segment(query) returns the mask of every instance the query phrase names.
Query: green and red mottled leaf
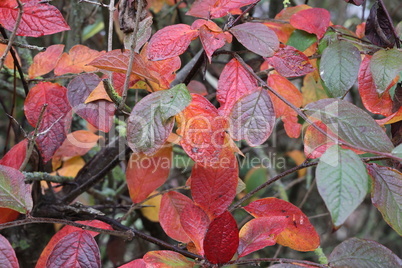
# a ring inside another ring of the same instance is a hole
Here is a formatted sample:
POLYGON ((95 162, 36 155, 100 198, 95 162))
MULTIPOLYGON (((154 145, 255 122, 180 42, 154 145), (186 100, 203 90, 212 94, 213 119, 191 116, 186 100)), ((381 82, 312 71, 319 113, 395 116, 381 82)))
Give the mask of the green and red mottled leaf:
POLYGON ((183 24, 177 24, 168 26, 158 31, 154 34, 149 42, 147 54, 149 59, 153 61, 163 60, 178 56, 182 54, 186 51, 192 40, 198 37, 199 33, 198 30, 193 30, 189 25, 183 24))
POLYGON ((194 262, 189 260, 184 256, 179 253, 173 251, 165 250, 160 250, 158 251, 150 251, 145 254, 143 258, 144 262, 146 263, 147 267, 164 268, 172 267, 183 268, 190 268, 194 266, 195 264, 194 262))
POLYGON ((180 222, 182 227, 184 231, 194 244, 195 250, 198 254, 203 256, 204 254, 203 242, 208 228, 210 223, 210 220, 204 210, 191 202, 184 207, 180 214, 180 222))
POLYGON ((28 139, 24 139, 17 144, 12 147, 3 157, 0 161, 0 165, 11 167, 15 169, 19 169, 24 161, 26 154, 28 143, 28 139))
POLYGON ((352 213, 362 202, 366 196, 369 190, 369 178, 365 166, 358 155, 352 151, 343 149, 336 145, 334 145, 327 150, 321 157, 316 170, 317 188, 327 207, 331 215, 332 221, 335 227, 341 226, 352 213))
POLYGON ((148 156, 142 153, 132 154, 127 165, 126 174, 126 180, 130 196, 133 203, 138 203, 146 199, 150 194, 164 183, 168 177, 172 163, 172 145, 167 145, 158 151, 153 156, 148 156))
POLYGON ((264 57, 272 57, 279 48, 279 41, 277 36, 275 32, 268 27, 263 24, 259 23, 253 23, 247 22, 242 24, 237 25, 230 29, 230 32, 235 36, 238 41, 248 49, 253 52, 264 57))
POLYGON ((0 264, 2 267, 13 268, 19 268, 19 264, 15 252, 13 248, 6 238, 4 236, 0 235, 0 264))
MULTIPOLYGON (((274 105, 274 109, 276 114, 276 117, 281 119, 284 123, 285 130, 289 137, 294 138, 299 137, 301 130, 301 126, 298 122, 297 116, 297 112, 292 109, 276 96, 272 92, 268 92, 274 105)), ((299 90, 288 80, 282 76, 277 74, 271 74, 268 78, 267 82, 269 86, 276 90, 280 95, 293 104, 297 107, 302 106, 303 97, 299 90)))
POLYGON ((318 39, 321 39, 324 35, 327 29, 330 25, 330 13, 328 10, 321 8, 311 8, 309 9, 302 10, 298 12, 291 16, 290 20, 290 24, 295 28, 301 30, 317 35, 318 39))
POLYGON ((395 169, 388 167, 381 166, 374 164, 370 164, 368 167, 369 172, 372 177, 373 181, 372 188, 372 201, 374 205, 381 213, 385 221, 400 235, 402 235, 402 173, 395 169))
POLYGON ((383 94, 390 87, 391 83, 395 78, 402 70, 402 51, 396 49, 384 50, 380 50, 375 53, 372 57, 370 63, 370 68, 372 75, 378 94, 383 94))
POLYGON ((54 247, 46 263, 46 268, 59 267, 80 267, 101 268, 101 263, 99 249, 94 238, 92 236, 88 231, 76 231, 71 233, 70 233, 62 238, 58 242, 54 247))
POLYGON ((204 246, 205 256, 208 261, 214 264, 222 264, 230 261, 236 252, 239 244, 239 232, 236 221, 230 212, 226 211, 212 221, 205 236, 204 242, 204 246))
POLYGON ((377 88, 374 82, 371 72, 370 65, 371 55, 366 55, 363 60, 360 67, 358 78, 358 88, 364 107, 369 111, 376 114, 380 114, 386 116, 390 116, 392 113, 393 102, 388 89, 381 94, 377 93, 377 88))
POLYGON ((245 139, 250 146, 255 146, 260 145, 266 141, 273 131, 275 123, 275 113, 273 104, 269 95, 265 89, 259 88, 253 92, 242 96, 234 105, 229 115, 230 127, 229 132, 235 141, 245 139))
POLYGON ((180 84, 170 89, 159 91, 148 95, 136 104, 128 119, 127 128, 127 136, 128 144, 134 153, 143 153, 146 155, 152 155, 164 145, 170 134, 174 125, 174 120, 173 116, 180 113, 191 102, 191 97, 185 85, 184 84, 180 84))
MULTIPOLYGON (((22 36, 38 37, 40 36, 54 34, 63 31, 70 30, 70 28, 65 21, 62 15, 58 9, 48 3, 44 3, 37 0, 22 0, 23 8, 22 18, 19 26, 16 32, 17 35, 22 36)), ((19 11, 18 5, 16 0, 4 0, 0 2, 0 24, 9 31, 13 31, 19 11)))
POLYGON ((232 202, 236 194, 236 190, 238 182, 238 168, 237 161, 234 154, 229 154, 222 157, 217 165, 207 167, 197 164, 193 167, 191 175, 191 192, 194 202, 200 206, 212 220, 224 212, 232 202))
POLYGON ((271 217, 265 217, 257 218, 253 219, 245 224, 241 229, 239 233, 240 243, 237 251, 240 258, 265 247, 275 245, 277 236, 286 228, 287 222, 286 217, 273 216, 271 217))
POLYGON ((123 265, 118 267, 119 268, 147 268, 147 266, 144 260, 144 259, 140 258, 142 259, 137 259, 123 265))
POLYGON ((330 267, 349 267, 353 268, 368 267, 402 267, 402 260, 390 250, 384 246, 374 241, 364 239, 356 238, 350 238, 340 244, 333 250, 328 259, 330 267))
POLYGON ((386 7, 384 6, 382 1, 375 1, 370 10, 370 13, 368 17, 366 22, 365 33, 366 37, 375 45, 386 48, 390 48, 394 47, 396 41, 393 30, 394 29, 392 21, 391 22, 388 13, 387 15, 386 7))
POLYGON ((313 251, 320 245, 320 239, 314 227, 310 222, 305 214, 297 207, 290 203, 280 199, 270 197, 268 198, 260 199, 251 203, 247 206, 243 208, 252 215, 257 218, 261 217, 284 216, 287 218, 287 222, 285 230, 280 233, 277 238, 277 243, 281 245, 286 246, 299 251, 313 251))
POLYGON ((50 72, 55 68, 58 62, 58 61, 62 55, 64 49, 64 45, 62 44, 56 44, 58 45, 54 45, 47 47, 46 51, 38 53, 33 59, 33 63, 31 65, 28 70, 28 75, 31 79, 36 77, 41 76, 50 72))
POLYGON ((23 174, 19 171, 11 167, 0 165, 0 207, 12 209, 21 213, 24 214, 32 210, 33 204, 31 194, 31 190, 29 185, 25 183, 25 178, 23 174))
POLYGON ((238 60, 233 59, 226 64, 220 75, 218 83, 217 96, 216 96, 221 106, 218 111, 223 115, 228 115, 233 107, 237 100, 246 95, 253 92, 258 86, 256 79, 242 66, 238 60))
POLYGON ((160 208, 159 220, 162 227, 166 234, 170 237, 176 240, 181 242, 186 243, 190 242, 190 239, 185 232, 181 223, 180 216, 186 206, 194 203, 191 199, 184 195, 180 193, 174 191, 170 191, 162 196, 160 208))
POLYGON ((213 19, 222 17, 228 15, 232 11, 236 10, 244 6, 252 4, 256 2, 256 0, 196 0, 193 4, 190 9, 186 14, 187 15, 208 19, 213 19))
POLYGON ((266 59, 267 62, 274 67, 277 72, 281 75, 285 77, 293 77, 302 76, 312 72, 314 69, 309 60, 308 57, 298 50, 290 46, 281 45, 280 49, 271 57, 266 59))
POLYGON ((47 82, 42 82, 31 88, 24 104, 24 111, 28 121, 32 127, 36 127, 42 110, 45 105, 47 105, 38 129, 39 136, 35 139, 44 161, 46 162, 51 159, 57 149, 61 146, 65 139, 72 120, 71 108, 67 99, 67 89, 64 87, 58 84, 47 82))
POLYGON ((93 90, 101 83, 101 79, 95 74, 88 73, 80 75, 71 80, 68 86, 68 90, 67 97, 68 95, 68 100, 74 112, 87 121, 93 126, 98 129, 104 132, 109 132, 113 122, 113 118, 115 110, 115 107, 113 103, 104 100, 100 100, 93 102, 85 104, 85 101, 93 90))

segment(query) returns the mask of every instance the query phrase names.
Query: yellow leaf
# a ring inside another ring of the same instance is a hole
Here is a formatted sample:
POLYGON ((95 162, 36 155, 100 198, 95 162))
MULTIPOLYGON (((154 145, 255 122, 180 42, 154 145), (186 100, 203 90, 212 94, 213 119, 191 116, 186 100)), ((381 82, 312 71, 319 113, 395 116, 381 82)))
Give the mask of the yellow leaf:
POLYGON ((56 172, 51 173, 51 175, 55 175, 57 174, 61 176, 74 177, 76 176, 81 169, 85 164, 85 162, 82 157, 78 156, 77 156, 65 161, 64 162, 62 168, 58 169, 56 174, 56 172))
MULTIPOLYGON (((141 211, 144 216, 145 217, 149 220, 155 222, 159 222, 159 213, 162 195, 159 195, 155 197, 150 199, 143 203, 143 205, 149 206, 141 208, 141 211)), ((153 195, 157 193, 158 192, 154 192, 150 194, 153 195)))

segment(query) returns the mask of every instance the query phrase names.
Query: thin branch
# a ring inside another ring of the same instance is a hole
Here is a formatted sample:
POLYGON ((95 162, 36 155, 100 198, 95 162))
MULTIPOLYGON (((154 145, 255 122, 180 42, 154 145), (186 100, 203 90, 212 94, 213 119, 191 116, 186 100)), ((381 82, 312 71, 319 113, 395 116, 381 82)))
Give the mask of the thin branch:
POLYGON ((234 20, 230 22, 225 25, 225 30, 227 30, 231 28, 246 14, 260 2, 260 0, 257 1, 249 6, 234 20))
POLYGON ((288 263, 297 263, 311 266, 325 268, 330 266, 307 261, 281 258, 260 258, 256 259, 247 259, 232 261, 225 264, 236 264, 240 265, 251 264, 256 264, 258 265, 262 262, 269 262, 288 263))
MULTIPOLYGON (((101 3, 88 0, 79 0, 79 3, 83 2, 91 4, 96 5, 103 7, 109 7, 108 5, 101 3)), ((113 1, 115 0, 111 0, 113 1)))
MULTIPOLYGON (((44 47, 34 46, 36 45, 25 44, 14 41, 13 43, 12 41, 12 46, 17 47, 23 48, 25 49, 36 50, 42 52, 46 50, 46 48, 44 47)), ((3 44, 9 44, 9 39, 6 39, 0 38, 0 43, 3 44)))
POLYGON ((107 50, 108 52, 112 50, 113 34, 113 27, 114 21, 113 17, 115 9, 115 0, 110 0, 109 7, 108 5, 109 11, 109 18, 108 35, 108 46, 107 50))
POLYGON ((70 74, 68 75, 55 76, 53 77, 45 78, 29 79, 28 82, 36 82, 49 81, 53 81, 63 79, 70 79, 74 78, 80 74, 70 74))
POLYGON ((61 183, 70 182, 74 180, 74 177, 62 176, 57 175, 55 176, 48 173, 42 172, 23 172, 23 175, 24 173, 26 183, 29 183, 35 181, 44 181, 57 183, 61 183))

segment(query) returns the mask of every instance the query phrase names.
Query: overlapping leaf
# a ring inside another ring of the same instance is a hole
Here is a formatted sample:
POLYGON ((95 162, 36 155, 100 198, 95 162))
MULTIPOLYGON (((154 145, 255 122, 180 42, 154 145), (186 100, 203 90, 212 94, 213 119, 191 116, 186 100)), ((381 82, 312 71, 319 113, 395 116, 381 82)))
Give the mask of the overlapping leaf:
MULTIPOLYGON (((38 36, 48 35, 63 31, 70 30, 70 28, 65 21, 59 10, 55 7, 46 2, 42 2, 37 0, 22 0, 23 8, 22 18, 16 34, 21 36, 40 37, 38 36)), ((17 1, 15 0, 6 0, 0 2, 0 22, 7 30, 12 31, 16 23, 19 11, 17 1)))
POLYGON ((290 23, 294 28, 306 31, 306 32, 316 34, 319 40, 323 37, 326 31, 330 24, 330 14, 328 10, 321 8, 312 8, 308 9, 302 10, 298 12, 291 16, 290 23))
POLYGON ((374 44, 381 47, 388 48, 392 48, 394 45, 396 40, 393 31, 394 28, 387 14, 386 9, 382 1, 377 0, 370 9, 370 13, 367 19, 365 30, 365 34, 367 38, 374 44))
POLYGON ((328 96, 324 88, 323 89, 322 80, 319 78, 318 73, 314 72, 306 75, 303 80, 303 85, 301 88, 301 90, 303 98, 303 106, 307 105, 309 103, 317 101, 321 99, 328 98, 328 96))
POLYGON ((19 268, 19 264, 15 252, 13 248, 6 238, 4 236, 0 235, 0 262, 1 266, 9 268, 19 268))
POLYGON ((89 151, 95 146, 96 146, 97 142, 101 137, 89 131, 85 130, 79 130, 68 134, 66 139, 60 147, 55 153, 53 158, 59 159, 64 158, 62 159, 67 159, 76 156, 80 156, 84 155, 89 151))
POLYGON ((174 118, 171 118, 180 112, 191 102, 191 97, 185 85, 184 84, 180 84, 168 90, 158 91, 147 96, 137 103, 132 111, 128 120, 127 129, 127 139, 130 147, 134 153, 143 153, 147 155, 151 155, 160 149, 165 143, 172 130, 174 123, 174 118))
POLYGON ((240 8, 247 5, 252 4, 256 2, 256 0, 239 0, 241 1, 235 0, 196 0, 191 7, 191 9, 185 14, 191 16, 209 19, 219 18, 225 16, 232 11, 240 8))
POLYGON ((28 139, 25 139, 20 142, 12 147, 3 157, 0 161, 0 165, 11 167, 15 169, 19 169, 21 166, 26 156, 26 154, 28 143, 28 139))
POLYGON ((0 224, 3 223, 9 222, 14 220, 17 219, 20 214, 16 211, 11 209, 5 208, 0 208, 0 224))
POLYGON ((119 268, 147 268, 147 266, 144 260, 141 258, 142 259, 137 259, 123 265, 118 267, 119 268))
POLYGON ((184 256, 179 253, 173 251, 165 250, 161 250, 157 251, 150 251, 145 254, 143 258, 144 262, 146 263, 147 267, 165 267, 190 268, 194 266, 194 262, 189 260, 184 256))
MULTIPOLYGON (((8 53, 4 61, 4 66, 10 69, 13 69, 14 67, 14 60, 11 54, 12 53, 8 53)), ((3 55, 7 47, 7 45, 5 44, 0 44, 0 55, 3 55)), ((21 63, 20 59, 17 53, 16 56, 18 60, 18 61, 21 65, 21 63)))
POLYGON ((38 53, 34 58, 32 63, 28 70, 28 74, 29 78, 34 78, 38 76, 41 76, 50 72, 55 68, 59 60, 62 55, 64 49, 64 45, 62 44, 57 44, 59 45, 55 45, 49 46, 46 50, 46 51, 38 53))
POLYGON ((32 88, 29 92, 24 104, 24 111, 27 119, 31 126, 36 127, 38 123, 42 109, 46 106, 38 128, 39 137, 35 138, 44 161, 46 162, 50 160, 57 149, 61 146, 65 139, 72 119, 71 108, 67 99, 67 89, 64 87, 54 83, 46 82, 41 82, 32 88))

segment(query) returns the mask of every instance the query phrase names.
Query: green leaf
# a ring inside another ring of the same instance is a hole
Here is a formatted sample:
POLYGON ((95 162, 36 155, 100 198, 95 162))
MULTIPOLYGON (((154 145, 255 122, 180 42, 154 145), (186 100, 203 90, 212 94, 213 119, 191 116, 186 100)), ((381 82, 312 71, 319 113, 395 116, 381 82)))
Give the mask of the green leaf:
POLYGON ((402 144, 399 145, 392 150, 392 154, 400 158, 402 158, 402 144))
POLYGON ((321 121, 330 128, 333 133, 338 136, 338 138, 360 148, 364 151, 364 149, 375 151, 388 153, 392 151, 394 147, 392 143, 384 131, 366 112, 354 105, 346 101, 339 99, 324 99, 308 104, 304 109, 306 114, 310 117, 315 118, 321 121))
POLYGON ((385 221, 400 235, 402 235, 402 173, 395 169, 389 167, 385 167, 374 164, 370 164, 369 167, 369 172, 373 179, 372 200, 374 205, 381 213, 385 221))
POLYGON ((25 185, 24 176, 21 172, 16 169, 6 166, 0 165, 0 207, 12 209, 24 214, 32 210, 33 205, 32 200, 30 187, 27 183, 25 185))
POLYGON ((346 94, 346 93, 354 84, 358 76, 359 67, 361 62, 361 58, 359 50, 351 44, 345 41, 341 41, 330 44, 323 52, 320 63, 320 75, 332 97, 340 97, 346 94))
POLYGON ((304 51, 305 50, 317 41, 317 38, 315 34, 311 34, 306 32, 305 31, 296 29, 291 35, 287 43, 288 46, 292 46, 300 51, 304 51))
POLYGON ((339 268, 337 267, 360 268, 365 267, 369 268, 384 267, 401 267, 402 263, 401 259, 397 256, 390 250, 377 242, 363 239, 355 238, 350 238, 337 246, 329 256, 329 263, 330 267, 339 268))
POLYGON ((380 50, 375 53, 372 58, 370 64, 370 68, 378 94, 382 94, 385 90, 386 91, 388 87, 392 81, 398 74, 402 69, 402 51, 395 49, 388 50, 380 50))
POLYGON ((163 146, 172 130, 174 123, 174 119, 172 117, 181 112, 191 101, 191 96, 184 84, 179 84, 171 89, 155 92, 145 97, 135 105, 128 119, 127 128, 127 139, 130 147, 134 153, 144 153, 147 155, 152 155, 163 146))
POLYGON ((362 162, 357 154, 350 150, 342 149, 336 145, 329 148, 321 157, 316 170, 316 177, 318 190, 326 205, 331 215, 334 226, 341 226, 349 216, 360 204, 364 199, 369 189, 369 178, 365 166, 362 162))

